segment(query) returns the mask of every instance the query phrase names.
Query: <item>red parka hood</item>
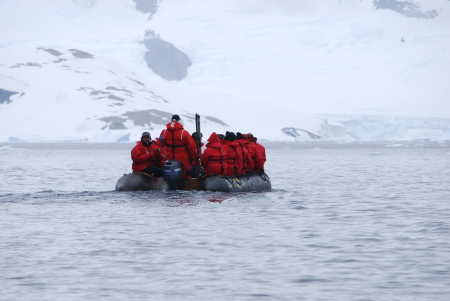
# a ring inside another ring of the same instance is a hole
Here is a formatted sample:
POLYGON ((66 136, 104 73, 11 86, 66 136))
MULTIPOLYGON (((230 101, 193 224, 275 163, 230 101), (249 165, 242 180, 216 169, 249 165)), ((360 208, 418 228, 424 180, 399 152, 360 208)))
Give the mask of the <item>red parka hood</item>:
POLYGON ((169 130, 183 129, 183 125, 180 123, 176 121, 173 121, 169 123, 166 126, 166 128, 169 130))
POLYGON ((228 145, 232 146, 237 147, 239 146, 239 142, 236 140, 235 141, 221 140, 221 144, 224 145, 228 145))
POLYGON ((221 142, 218 136, 214 131, 210 136, 208 140, 207 139, 208 143, 207 142, 206 147, 211 147, 218 148, 222 147, 222 146, 221 142))

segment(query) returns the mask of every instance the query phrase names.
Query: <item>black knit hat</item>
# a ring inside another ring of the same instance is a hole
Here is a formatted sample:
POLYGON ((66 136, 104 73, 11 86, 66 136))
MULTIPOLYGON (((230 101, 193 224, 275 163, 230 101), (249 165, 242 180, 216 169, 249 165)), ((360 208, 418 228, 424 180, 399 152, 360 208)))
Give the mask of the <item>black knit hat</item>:
POLYGON ((218 134, 219 139, 222 140, 223 140, 225 136, 222 134, 218 134))
POLYGON ((228 132, 227 130, 224 140, 231 141, 235 141, 236 139, 236 134, 233 132, 228 132))
POLYGON ((236 139, 240 140, 238 139, 244 139, 243 135, 239 132, 237 132, 236 135, 236 139))
POLYGON ((151 136, 149 132, 143 132, 141 138, 143 138, 145 136, 149 136, 151 140, 151 136))
MULTIPOLYGON (((193 132, 191 135, 193 139, 196 139, 194 140, 198 139, 198 132, 193 132)), ((200 132, 200 138, 204 137, 203 136, 202 132, 201 134, 200 132)))
POLYGON ((171 121, 179 121, 180 119, 179 115, 176 115, 176 114, 172 116, 171 121))

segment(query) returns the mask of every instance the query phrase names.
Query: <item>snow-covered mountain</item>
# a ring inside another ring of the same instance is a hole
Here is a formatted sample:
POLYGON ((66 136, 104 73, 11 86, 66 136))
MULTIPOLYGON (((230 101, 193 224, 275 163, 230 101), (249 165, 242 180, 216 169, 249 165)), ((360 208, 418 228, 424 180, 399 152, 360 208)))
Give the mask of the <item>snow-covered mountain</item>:
POLYGON ((193 115, 198 112, 202 117, 203 133, 233 131, 252 132, 261 139, 280 140, 332 139, 339 140, 374 140, 449 139, 450 125, 450 1, 442 0, 403 1, 391 0, 246 1, 156 0, 20 0, 12 1, 0 0, 0 141, 73 140, 101 141, 136 140, 144 129, 157 136, 173 113, 181 114, 187 130, 194 131, 193 115))
POLYGON ((187 129, 194 131, 194 116, 197 111, 202 117, 201 122, 204 133, 218 132, 223 134, 226 130, 259 133, 262 139, 279 139, 285 135, 280 131, 287 123, 316 132, 324 138, 347 137, 344 130, 338 136, 332 126, 323 127, 324 120, 305 114, 301 115, 297 113, 275 105, 265 104, 263 110, 252 110, 249 104, 263 106, 255 102, 247 103, 246 99, 207 91, 195 90, 181 86, 176 88, 162 83, 153 83, 112 61, 78 49, 44 48, 2 48, 0 52, 0 58, 6 62, 15 62, 4 65, 8 75, 0 75, 3 88, 0 127, 2 128, 0 141, 87 141, 125 141, 139 137, 143 130, 150 131, 154 137, 158 135, 174 113, 180 114, 187 129), (277 119, 272 116, 284 116, 277 119), (27 58, 23 62, 20 58, 27 58))

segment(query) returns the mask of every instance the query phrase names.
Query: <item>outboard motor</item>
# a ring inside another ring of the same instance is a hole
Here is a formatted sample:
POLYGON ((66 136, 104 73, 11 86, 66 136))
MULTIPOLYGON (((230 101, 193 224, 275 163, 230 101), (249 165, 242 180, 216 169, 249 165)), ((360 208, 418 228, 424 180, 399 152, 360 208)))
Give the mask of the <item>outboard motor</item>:
POLYGON ((165 163, 163 170, 163 177, 165 181, 169 183, 169 189, 172 190, 183 189, 183 185, 184 183, 182 175, 182 166, 180 161, 176 160, 167 160, 165 163))

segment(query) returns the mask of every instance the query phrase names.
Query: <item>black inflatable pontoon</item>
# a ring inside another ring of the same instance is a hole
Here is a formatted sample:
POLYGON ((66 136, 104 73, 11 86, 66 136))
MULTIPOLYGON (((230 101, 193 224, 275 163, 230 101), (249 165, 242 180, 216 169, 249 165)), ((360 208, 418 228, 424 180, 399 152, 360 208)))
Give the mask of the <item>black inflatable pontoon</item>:
POLYGON ((145 173, 136 172, 128 174, 124 174, 118 181, 114 190, 120 191, 163 190, 201 190, 227 192, 245 192, 267 190, 271 189, 271 185, 270 178, 264 173, 252 173, 242 176, 235 176, 231 177, 211 174, 206 175, 200 178, 194 178, 183 180, 181 172, 181 163, 176 160, 168 160, 164 167, 163 174, 163 178, 157 178, 145 173))

